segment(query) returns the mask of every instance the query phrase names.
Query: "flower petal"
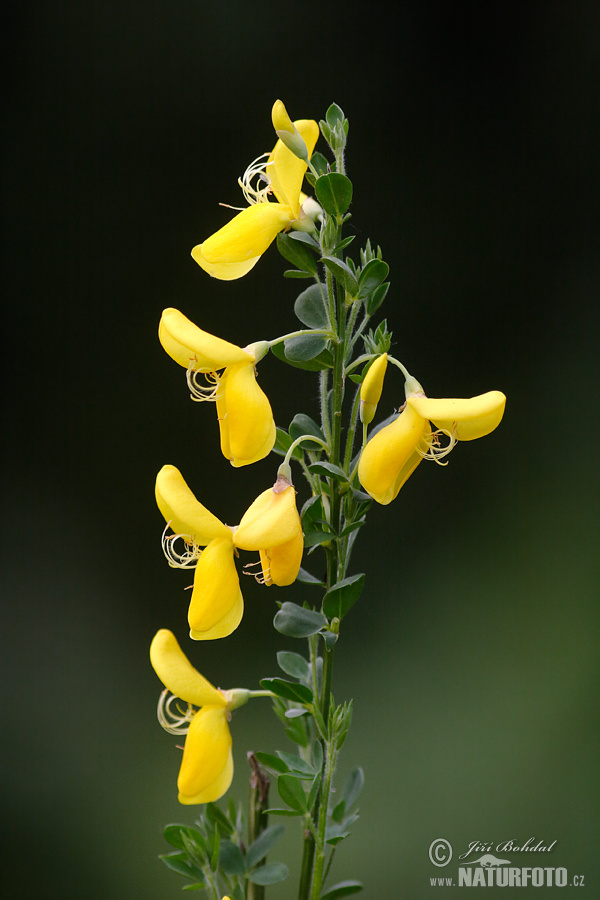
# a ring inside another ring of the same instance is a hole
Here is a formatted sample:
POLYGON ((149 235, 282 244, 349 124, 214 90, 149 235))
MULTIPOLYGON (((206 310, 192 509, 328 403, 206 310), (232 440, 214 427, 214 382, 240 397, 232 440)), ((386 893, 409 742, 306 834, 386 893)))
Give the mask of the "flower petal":
POLYGON ((220 262, 210 262, 205 259, 202 253, 202 245, 198 245, 192 249, 191 255, 198 265, 212 277, 222 280, 234 280, 244 276, 254 267, 259 260, 260 256, 241 262, 224 263, 220 262))
POLYGON ((223 694, 218 690, 193 667, 181 649, 175 637, 171 631, 166 629, 160 629, 155 636, 150 647, 150 655, 151 663, 157 675, 170 692, 184 701, 199 707, 208 705, 226 707, 227 702, 223 694))
POLYGON ((204 507, 194 496, 177 468, 171 465, 164 465, 156 477, 156 500, 160 511, 175 534, 189 535, 199 546, 205 546, 217 537, 227 538, 231 541, 231 530, 204 507))
MULTIPOLYGON (((291 219, 297 219, 300 212, 300 194, 303 180, 308 165, 292 153, 280 139, 269 157, 266 173, 270 180, 273 191, 279 202, 290 207, 292 211, 291 219)), ((309 158, 312 154, 319 135, 319 128, 315 120, 298 120, 293 123, 306 144, 309 158)))
POLYGON ((438 399, 414 397, 409 398, 407 402, 417 413, 433 422, 436 427, 456 436, 459 440, 468 441, 487 435, 498 426, 503 416, 506 400, 505 394, 497 391, 492 391, 469 399, 438 399))
POLYGON ((209 263, 246 263, 262 255, 273 241, 278 233, 288 226, 295 217, 288 206, 284 206, 278 203, 258 203, 243 210, 222 228, 207 239, 200 246, 202 257, 209 263))
POLYGON ((290 541, 279 546, 260 551, 260 557, 265 585, 288 586, 296 580, 302 559, 304 548, 303 534, 299 535, 290 541))
POLYGON ((257 383, 253 365, 240 363, 227 369, 222 379, 217 397, 217 412, 221 434, 221 448, 223 453, 231 462, 234 468, 250 464, 266 457, 275 445, 276 430, 271 407, 267 397, 257 383))
POLYGON ((359 480, 366 491, 380 504, 387 505, 396 497, 401 487, 423 458, 417 449, 427 450, 425 440, 430 432, 429 423, 408 405, 394 421, 377 432, 368 442, 362 453, 358 469, 359 480))
POLYGON ((159 327, 159 339, 166 352, 178 363, 187 369, 192 361, 194 371, 212 372, 236 363, 253 361, 253 357, 244 350, 229 342, 214 336, 202 330, 176 309, 168 308, 163 311, 159 327))
POLYGON ((180 802, 187 804, 210 802, 217 799, 228 789, 233 773, 233 767, 231 761, 231 736, 228 724, 226 708, 221 707, 207 706, 200 710, 192 721, 187 735, 177 784, 180 802))
POLYGON ((243 601, 234 560, 234 550, 231 531, 228 538, 216 538, 210 542, 202 554, 196 567, 193 590, 188 613, 188 619, 193 639, 198 640, 214 639, 227 636, 236 629, 243 615, 243 601))
POLYGON ((260 494, 247 510, 234 534, 234 545, 246 550, 256 551, 285 544, 302 535, 301 521, 296 506, 296 493, 292 485, 279 492, 269 489, 260 494))

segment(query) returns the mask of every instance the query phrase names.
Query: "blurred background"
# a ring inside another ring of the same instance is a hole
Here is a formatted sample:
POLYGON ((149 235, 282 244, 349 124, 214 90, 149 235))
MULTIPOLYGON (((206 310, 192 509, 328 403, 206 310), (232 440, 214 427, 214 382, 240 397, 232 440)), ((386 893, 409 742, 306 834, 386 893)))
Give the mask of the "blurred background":
MULTIPOLYGON (((162 308, 175 305, 203 328, 242 345, 294 329, 293 300, 303 284, 280 277, 287 266, 273 247, 240 282, 211 281, 192 261, 189 251, 230 217, 217 203, 241 204, 236 180, 252 159, 273 145, 270 108, 280 96, 293 118, 321 118, 334 100, 351 120, 346 166, 355 186, 349 232, 382 245, 393 285, 382 311, 394 333, 394 350, 433 396, 469 396, 498 388, 509 396, 505 420, 491 438, 457 447, 446 468, 422 465, 391 506, 374 508, 357 545, 353 571, 367 571, 366 592, 345 622, 333 680, 336 699, 355 698, 354 725, 341 757, 340 778, 361 763, 366 779, 359 823, 338 850, 331 879, 360 878, 367 898, 430 897, 430 877, 457 872, 432 867, 427 851, 434 838, 447 838, 459 854, 472 841, 557 841, 541 865, 561 866, 597 885, 598 636, 597 561, 597 315, 600 285, 598 195, 600 51, 597 3, 401 1, 384 15, 379 4, 236 2, 77 2, 66 0, 5 5, 4 276, 5 313, 4 466, 3 782, 6 897, 176 899, 184 882, 158 860, 167 821, 193 822, 194 812, 177 804, 175 783, 180 753, 154 719, 160 685, 148 662, 148 646, 157 628, 172 627, 196 666, 217 686, 251 686, 276 671, 274 651, 293 645, 271 629, 276 598, 302 601, 310 588, 266 589, 245 579, 245 620, 227 641, 193 645, 186 638, 187 576, 169 569, 160 551, 161 518, 153 501, 153 478, 163 463, 177 464, 207 508, 232 523, 272 480, 277 458, 234 471, 219 453, 214 409, 190 403, 182 370, 163 353, 155 334, 162 308)), ((284 740, 265 700, 234 713, 235 798, 246 798, 246 750, 274 750, 284 740)), ((270 357, 261 362, 260 380, 283 426, 299 411, 317 415, 316 382, 270 357)), ((274 854, 297 873, 297 821, 287 820, 289 835, 274 854)), ((379 411, 384 418, 401 402, 401 382, 391 377, 379 411)), ((283 884, 268 891, 273 900, 296 896, 283 884)), ((309 496, 298 477, 299 502, 309 496)))

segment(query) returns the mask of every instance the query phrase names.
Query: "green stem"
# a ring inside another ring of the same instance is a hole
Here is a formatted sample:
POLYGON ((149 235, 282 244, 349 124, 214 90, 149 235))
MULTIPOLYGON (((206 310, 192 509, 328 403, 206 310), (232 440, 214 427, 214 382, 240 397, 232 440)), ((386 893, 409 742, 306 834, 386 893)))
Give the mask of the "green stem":
MULTIPOLYGON (((268 826, 268 816, 266 812, 268 808, 268 797, 270 781, 260 767, 254 755, 251 751, 248 755, 248 761, 251 766, 249 808, 249 843, 253 843, 268 826)), ((248 887, 248 900, 264 900, 265 894, 265 887, 249 882, 248 887)), ((263 859, 258 865, 264 865, 267 859, 263 859)))
POLYGON ((329 743, 326 750, 325 765, 325 775, 322 793, 322 798, 319 813, 318 838, 316 849, 312 887, 311 900, 319 900, 323 878, 323 872, 325 856, 325 837, 327 821, 328 807, 328 800, 331 790, 331 784, 334 767, 333 753, 331 751, 329 743))

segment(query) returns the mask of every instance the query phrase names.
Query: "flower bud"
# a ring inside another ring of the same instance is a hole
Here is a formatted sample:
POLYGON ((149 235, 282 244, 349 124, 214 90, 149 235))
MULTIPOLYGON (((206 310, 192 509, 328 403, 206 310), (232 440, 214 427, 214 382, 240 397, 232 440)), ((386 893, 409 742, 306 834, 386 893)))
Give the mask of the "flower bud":
POLYGON ((363 423, 367 426, 373 420, 382 391, 384 378, 387 366, 387 353, 384 353, 375 360, 370 367, 361 385, 360 400, 360 416, 363 423))

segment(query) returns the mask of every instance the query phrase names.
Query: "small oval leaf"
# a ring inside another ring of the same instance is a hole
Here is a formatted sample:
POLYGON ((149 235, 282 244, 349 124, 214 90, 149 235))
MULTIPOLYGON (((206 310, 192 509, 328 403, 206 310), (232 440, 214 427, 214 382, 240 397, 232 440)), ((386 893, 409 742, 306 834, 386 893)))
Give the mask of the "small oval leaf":
POLYGON ((319 285, 315 284, 310 286, 297 296, 294 306, 294 312, 298 319, 304 324, 311 328, 325 328, 329 327, 328 316, 324 304, 322 289, 319 285))
POLYGON ((302 362, 314 359, 326 348, 327 340, 323 335, 307 335, 290 338, 284 342, 285 351, 285 355, 287 359, 293 362, 302 362))
POLYGON ((326 592, 323 603, 323 610, 329 618, 337 617, 341 618, 349 611, 361 594, 363 589, 365 577, 364 572, 344 579, 333 586, 330 590, 326 592))
POLYGON ((277 234, 277 246, 280 253, 285 259, 293 264, 301 271, 315 275, 317 271, 317 267, 315 257, 307 245, 301 242, 292 240, 287 234, 277 234))
POLYGON ((319 612, 301 607, 287 600, 274 617, 274 627, 281 633, 291 637, 302 638, 318 633, 327 623, 326 616, 319 612))
POLYGON ((329 173, 319 177, 315 184, 315 190, 318 201, 328 214, 336 217, 340 217, 345 213, 349 206, 352 199, 353 189, 351 181, 344 175, 340 173, 329 173))

